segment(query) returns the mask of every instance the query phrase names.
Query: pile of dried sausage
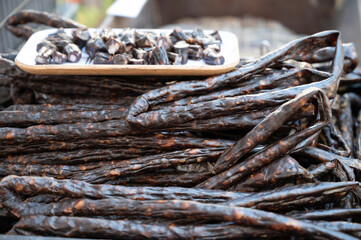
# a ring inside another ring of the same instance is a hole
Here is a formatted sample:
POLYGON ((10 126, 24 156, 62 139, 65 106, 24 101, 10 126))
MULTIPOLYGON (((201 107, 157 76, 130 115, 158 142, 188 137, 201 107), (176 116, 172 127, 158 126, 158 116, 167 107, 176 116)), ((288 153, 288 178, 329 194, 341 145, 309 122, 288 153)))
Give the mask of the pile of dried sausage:
POLYGON ((358 60, 353 44, 342 44, 339 31, 327 31, 298 39, 256 60, 242 60, 233 71, 208 78, 158 77, 123 78, 109 77, 40 76, 27 74, 17 69, 10 58, 0 58, 1 73, 17 94, 13 98, 23 100, 0 112, 0 220, 4 223, 0 231, 7 234, 97 238, 182 239, 278 239, 282 238, 321 239, 359 239, 361 235, 361 177, 361 98, 359 94, 361 75, 357 67, 358 60), (107 101, 105 97, 113 88, 131 92, 111 96, 115 101, 107 101), (34 96, 40 92, 42 86, 52 98, 43 98, 40 102, 34 96), (64 97, 73 95, 72 87, 82 91, 82 98, 64 97), (66 82, 61 90, 56 87, 61 78, 66 82))

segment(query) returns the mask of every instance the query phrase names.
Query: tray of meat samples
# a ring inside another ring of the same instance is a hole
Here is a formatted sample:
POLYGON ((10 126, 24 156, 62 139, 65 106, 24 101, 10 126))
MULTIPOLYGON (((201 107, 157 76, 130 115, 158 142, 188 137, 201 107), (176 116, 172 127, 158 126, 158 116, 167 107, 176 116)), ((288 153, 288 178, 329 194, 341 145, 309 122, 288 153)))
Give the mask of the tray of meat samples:
POLYGON ((177 27, 173 29, 115 29, 108 28, 100 29, 47 29, 34 33, 25 44, 16 59, 16 64, 22 69, 32 74, 65 75, 213 75, 230 71, 238 64, 239 60, 238 40, 234 33, 224 31, 196 29, 187 31, 177 27))

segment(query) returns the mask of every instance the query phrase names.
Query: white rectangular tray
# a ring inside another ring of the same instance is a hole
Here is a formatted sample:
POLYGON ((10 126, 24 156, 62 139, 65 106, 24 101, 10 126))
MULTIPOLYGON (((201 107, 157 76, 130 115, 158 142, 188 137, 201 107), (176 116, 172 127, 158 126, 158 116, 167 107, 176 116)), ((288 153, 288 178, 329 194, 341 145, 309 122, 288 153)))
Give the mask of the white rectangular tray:
MULTIPOLYGON (((15 59, 17 66, 27 72, 35 74, 54 75, 212 75, 227 72, 233 69, 239 62, 239 55, 238 42, 237 38, 233 33, 225 31, 219 31, 220 35, 222 39, 221 52, 225 59, 225 63, 222 65, 207 65, 202 61, 188 60, 188 63, 184 65, 125 65, 103 64, 86 64, 86 62, 88 55, 83 47, 81 60, 77 63, 52 64, 44 65, 36 65, 35 60, 37 53, 36 48, 37 44, 47 37, 50 33, 54 33, 58 29, 48 29, 34 33, 25 44, 15 59)), ((157 33, 170 33, 173 29, 139 29, 139 31, 151 31, 157 33)), ((100 29, 89 28, 91 35, 95 32, 100 32, 100 29)), ((65 29, 66 33, 70 36, 73 29, 65 29)), ((123 29, 116 28, 112 30, 117 33, 121 32, 123 29)), ((205 30, 207 35, 213 31, 205 30)))

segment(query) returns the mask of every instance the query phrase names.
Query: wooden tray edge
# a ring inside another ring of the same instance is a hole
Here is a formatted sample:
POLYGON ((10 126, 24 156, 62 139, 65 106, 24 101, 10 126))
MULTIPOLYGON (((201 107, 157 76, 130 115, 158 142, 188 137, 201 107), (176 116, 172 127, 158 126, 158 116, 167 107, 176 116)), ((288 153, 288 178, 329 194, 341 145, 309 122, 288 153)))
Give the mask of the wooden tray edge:
POLYGON ((24 64, 15 59, 15 62, 18 67, 25 71, 33 74, 46 75, 153 75, 161 75, 174 76, 178 75, 187 76, 203 76, 219 74, 227 72, 233 69, 237 66, 238 62, 231 63, 226 65, 216 66, 201 66, 197 67, 191 66, 174 66, 156 65, 156 69, 153 65, 145 65, 139 66, 133 65, 89 65, 85 67, 74 66, 68 65, 46 65, 46 67, 42 66, 37 66, 24 64))

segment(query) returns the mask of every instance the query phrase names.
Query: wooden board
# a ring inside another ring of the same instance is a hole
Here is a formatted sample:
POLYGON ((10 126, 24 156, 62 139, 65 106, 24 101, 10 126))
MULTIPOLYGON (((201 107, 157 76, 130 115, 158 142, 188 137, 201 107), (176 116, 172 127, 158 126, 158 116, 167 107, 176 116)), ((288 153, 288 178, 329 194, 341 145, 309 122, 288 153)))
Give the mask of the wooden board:
MULTIPOLYGON (((198 61, 192 60, 188 60, 188 63, 184 65, 138 65, 90 64, 85 64, 88 56, 83 47, 81 60, 77 63, 54 64, 42 65, 36 65, 35 58, 37 54, 36 49, 37 44, 49 35, 49 34, 57 31, 57 29, 49 29, 37 32, 32 35, 25 44, 15 59, 17 66, 27 72, 35 74, 54 75, 195 75, 212 75, 227 72, 233 69, 239 62, 239 58, 238 39, 233 33, 225 31, 219 31, 222 39, 221 52, 225 59, 225 64, 216 66, 204 64, 203 60, 198 61)), ((160 32, 169 33, 173 30, 167 29, 140 29, 140 31, 152 31, 159 34, 160 32)), ((99 32, 99 29, 89 29, 90 33, 99 32)), ((118 33, 124 29, 112 29, 117 33, 118 33)), ((65 29, 70 36, 72 29, 65 29)), ((213 32, 209 30, 204 33, 210 33, 213 32)))

